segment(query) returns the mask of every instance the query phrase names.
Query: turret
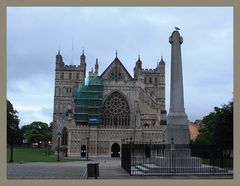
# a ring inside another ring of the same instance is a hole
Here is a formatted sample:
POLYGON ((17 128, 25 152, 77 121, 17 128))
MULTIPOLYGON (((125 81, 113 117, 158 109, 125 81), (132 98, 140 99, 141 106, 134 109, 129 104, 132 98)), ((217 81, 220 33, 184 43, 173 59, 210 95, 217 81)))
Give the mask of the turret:
POLYGON ((98 62, 98 58, 96 58, 95 68, 95 72, 94 73, 98 75, 99 66, 98 62))
POLYGON ((59 48, 58 53, 56 56, 56 69, 62 68, 61 67, 63 64, 63 59, 61 53, 60 55, 60 50, 59 48))
POLYGON ((86 77, 86 56, 84 55, 84 51, 83 49, 82 54, 80 57, 80 65, 84 71, 84 77, 86 77))
POLYGON ((134 68, 134 78, 136 78, 136 79, 141 75, 142 67, 142 61, 140 59, 140 55, 138 55, 138 61, 137 59, 136 64, 134 68))
POLYGON ((164 61, 162 56, 161 55, 161 60, 158 65, 159 69, 160 69, 160 73, 165 75, 165 61, 164 61))

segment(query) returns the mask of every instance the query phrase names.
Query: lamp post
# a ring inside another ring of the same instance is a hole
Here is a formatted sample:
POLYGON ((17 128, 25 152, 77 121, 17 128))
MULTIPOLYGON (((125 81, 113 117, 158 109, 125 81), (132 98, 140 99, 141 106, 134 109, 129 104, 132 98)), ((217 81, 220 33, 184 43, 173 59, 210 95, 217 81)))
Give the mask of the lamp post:
POLYGON ((89 137, 86 138, 87 142, 87 155, 86 153, 87 157, 87 161, 88 161, 88 157, 89 145, 89 137))
POLYGON ((48 157, 50 154, 50 149, 51 141, 48 141, 48 157))
POLYGON ((150 158, 149 156, 150 160, 150 164, 151 163, 152 151, 152 140, 150 138, 150 158))
POLYGON ((59 163, 60 160, 59 155, 60 145, 60 141, 61 133, 60 130, 57 134, 58 138, 58 153, 57 160, 59 163))
POLYGON ((9 162, 14 162, 13 157, 13 152, 14 138, 14 134, 15 126, 16 126, 13 122, 10 126, 11 130, 11 154, 9 162))

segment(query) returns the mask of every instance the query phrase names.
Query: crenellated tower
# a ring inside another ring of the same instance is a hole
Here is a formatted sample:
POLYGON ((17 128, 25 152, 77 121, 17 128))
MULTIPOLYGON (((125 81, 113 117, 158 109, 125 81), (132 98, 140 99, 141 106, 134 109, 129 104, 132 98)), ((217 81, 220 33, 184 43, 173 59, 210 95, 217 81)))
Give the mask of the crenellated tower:
POLYGON ((142 66, 142 62, 140 58, 140 55, 138 55, 138 59, 136 62, 134 69, 134 79, 139 82, 141 82, 144 84, 144 88, 148 95, 152 97, 159 104, 159 108, 161 111, 161 125, 166 125, 166 112, 167 114, 165 107, 165 63, 162 56, 160 62, 157 63, 157 67, 154 69, 143 69, 142 66))
POLYGON ((59 50, 56 56, 55 71, 55 87, 54 96, 53 129, 53 143, 52 141, 53 148, 55 147, 57 143, 56 138, 57 133, 59 132, 63 133, 63 129, 66 131, 68 127, 67 124, 71 119, 72 121, 72 114, 74 111, 74 107, 73 94, 75 89, 85 80, 86 74, 86 58, 84 54, 84 50, 80 58, 80 65, 76 66, 77 65, 65 65, 62 55, 60 54, 60 50, 59 50))

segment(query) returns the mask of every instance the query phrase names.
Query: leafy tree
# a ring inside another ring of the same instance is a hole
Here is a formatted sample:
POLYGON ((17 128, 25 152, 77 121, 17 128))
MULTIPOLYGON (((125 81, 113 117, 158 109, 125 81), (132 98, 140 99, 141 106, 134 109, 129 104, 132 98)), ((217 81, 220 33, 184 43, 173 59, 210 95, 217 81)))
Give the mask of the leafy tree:
POLYGON ((22 126, 21 129, 22 132, 25 139, 27 139, 28 143, 39 143, 40 141, 45 142, 50 141, 52 136, 51 127, 49 127, 47 123, 42 122, 38 121, 35 121, 31 123, 32 124, 22 126))
POLYGON ((14 143, 21 143, 21 134, 19 128, 19 123, 20 121, 18 117, 18 113, 14 108, 12 104, 8 99, 7 102, 7 142, 9 145, 14 138, 14 143))
POLYGON ((199 130, 199 134, 195 141, 194 140, 194 144, 203 144, 224 145, 232 145, 233 143, 233 103, 232 101, 227 104, 224 104, 220 109, 219 107, 215 107, 213 112, 203 118, 203 122, 204 126, 199 130))

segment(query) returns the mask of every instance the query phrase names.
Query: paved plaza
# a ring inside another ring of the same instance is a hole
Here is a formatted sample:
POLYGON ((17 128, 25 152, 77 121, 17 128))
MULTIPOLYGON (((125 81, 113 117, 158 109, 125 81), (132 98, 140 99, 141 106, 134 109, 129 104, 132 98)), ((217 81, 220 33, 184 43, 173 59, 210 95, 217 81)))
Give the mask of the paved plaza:
POLYGON ((120 158, 98 158, 98 160, 94 159, 88 162, 84 161, 63 162, 49 163, 25 163, 21 164, 17 163, 12 163, 7 165, 7 178, 10 179, 87 179, 87 163, 99 163, 100 179, 130 178, 130 175, 123 170, 120 163, 120 158))
MULTIPOLYGON (((7 166, 7 179, 87 179, 87 163, 99 163, 99 179, 172 179, 176 178, 185 179, 201 179, 206 177, 196 176, 130 176, 125 170, 121 168, 121 162, 120 158, 100 158, 96 159, 93 159, 87 162, 85 161, 60 162, 52 163, 25 163, 21 164, 17 163, 9 163, 7 166)), ((233 176, 206 176, 207 178, 222 179, 231 179, 233 176)), ((88 179, 94 179, 93 177, 88 179)))

